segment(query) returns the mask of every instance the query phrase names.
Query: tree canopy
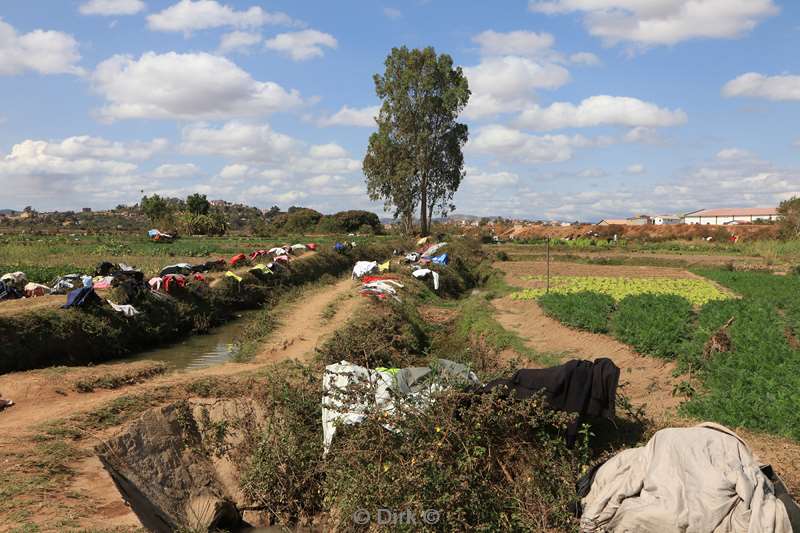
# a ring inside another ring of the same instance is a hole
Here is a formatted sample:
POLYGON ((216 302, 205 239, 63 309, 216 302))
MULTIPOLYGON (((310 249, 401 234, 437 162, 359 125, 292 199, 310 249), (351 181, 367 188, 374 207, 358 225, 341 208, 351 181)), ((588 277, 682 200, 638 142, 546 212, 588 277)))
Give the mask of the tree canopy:
POLYGON ((779 217, 780 230, 782 238, 793 239, 800 237, 800 198, 793 197, 789 199, 782 201, 777 210, 779 217))
POLYGON ((409 50, 406 46, 392 49, 385 62, 385 74, 374 76, 376 93, 383 102, 377 119, 378 131, 370 136, 368 148, 363 163, 369 197, 374 200, 383 200, 387 210, 393 209, 395 218, 401 218, 407 232, 412 228, 414 211, 419 208, 422 234, 428 234, 434 211, 445 215, 453 209, 452 199, 464 176, 462 148, 468 138, 468 127, 456 121, 469 100, 470 94, 467 80, 459 66, 454 68, 452 58, 446 54, 437 55, 433 47, 409 50))
POLYGON ((206 195, 197 193, 187 196, 186 203, 189 212, 195 215, 207 215, 210 209, 210 203, 207 199, 206 195))

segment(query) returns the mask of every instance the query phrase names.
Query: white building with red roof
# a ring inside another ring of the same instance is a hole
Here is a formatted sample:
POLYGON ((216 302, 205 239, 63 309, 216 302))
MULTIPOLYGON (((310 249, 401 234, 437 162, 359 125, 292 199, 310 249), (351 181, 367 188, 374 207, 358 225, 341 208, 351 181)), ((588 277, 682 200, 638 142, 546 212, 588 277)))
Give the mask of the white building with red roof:
POLYGON ((734 223, 753 223, 759 221, 776 221, 778 218, 777 208, 726 208, 708 209, 687 213, 683 218, 684 224, 720 225, 734 223))

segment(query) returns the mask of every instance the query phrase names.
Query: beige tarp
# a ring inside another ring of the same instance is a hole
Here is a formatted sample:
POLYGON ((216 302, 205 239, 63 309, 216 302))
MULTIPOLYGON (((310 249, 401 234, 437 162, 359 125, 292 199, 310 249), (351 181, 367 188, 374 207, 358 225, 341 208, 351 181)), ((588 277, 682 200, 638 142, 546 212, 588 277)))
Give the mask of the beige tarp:
POLYGON ((644 447, 625 450, 616 455, 598 470, 590 492, 583 500, 581 532, 746 533, 790 533, 792 529, 783 503, 775 498, 772 484, 762 472, 749 447, 733 432, 717 424, 706 423, 690 428, 671 428, 658 431, 644 447))

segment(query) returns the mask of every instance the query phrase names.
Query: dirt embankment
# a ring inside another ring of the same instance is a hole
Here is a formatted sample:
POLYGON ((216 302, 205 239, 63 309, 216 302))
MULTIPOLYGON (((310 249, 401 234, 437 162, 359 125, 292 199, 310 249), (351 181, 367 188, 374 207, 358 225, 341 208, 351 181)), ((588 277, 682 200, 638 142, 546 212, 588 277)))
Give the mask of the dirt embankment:
MULTIPOLYGON (((121 396, 148 391, 167 386, 175 386, 205 377, 237 376, 257 371, 274 362, 289 359, 305 359, 312 356, 316 346, 343 325, 362 301, 357 295, 355 283, 348 278, 331 285, 323 287, 285 306, 279 326, 253 360, 245 363, 232 362, 193 371, 166 374, 142 383, 110 390, 98 389, 91 393, 78 393, 72 385, 78 380, 100 375, 132 371, 145 363, 99 365, 92 367, 56 368, 0 375, 0 393, 16 402, 15 406, 0 413, 0 455, 5 458, 4 470, 22 480, 35 479, 39 472, 30 470, 30 465, 15 460, 16 452, 33 446, 35 436, 44 424, 94 410, 121 396)), ((31 509, 30 521, 39 525, 42 531, 59 530, 55 525, 67 519, 81 528, 135 527, 139 522, 122 500, 112 482, 91 450, 98 440, 117 430, 112 427, 89 439, 78 440, 78 446, 87 456, 71 466, 75 472, 68 485, 50 490, 38 508, 31 509)), ((0 513, 0 524, 15 526, 21 525, 12 513, 0 513)))
POLYGON ((501 239, 511 239, 515 240, 551 238, 572 238, 587 237, 597 235, 601 238, 609 238, 616 234, 620 238, 628 240, 656 241, 673 240, 696 240, 710 237, 717 241, 724 240, 731 236, 736 235, 745 240, 755 240, 774 239, 778 237, 779 228, 776 224, 723 226, 678 224, 674 225, 655 225, 651 224, 638 226, 608 225, 593 225, 586 224, 575 226, 516 225, 507 229, 498 235, 501 239))

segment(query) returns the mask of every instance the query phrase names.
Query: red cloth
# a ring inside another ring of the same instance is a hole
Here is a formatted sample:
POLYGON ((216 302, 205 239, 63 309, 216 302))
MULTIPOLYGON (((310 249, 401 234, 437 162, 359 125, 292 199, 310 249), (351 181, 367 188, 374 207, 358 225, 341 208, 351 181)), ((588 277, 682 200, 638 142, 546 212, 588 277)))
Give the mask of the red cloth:
POLYGON ((317 244, 315 243, 310 243, 306 245, 307 249, 311 251, 316 251, 317 249, 317 244))
POLYGON ((162 278, 163 282, 163 288, 166 293, 169 293, 177 287, 181 288, 185 287, 186 279, 183 275, 175 274, 168 274, 162 278))
POLYGON ((247 256, 245 254, 241 253, 234 256, 229 260, 229 265, 234 266, 238 264, 247 260, 247 256))
POLYGON ((286 255, 282 255, 274 258, 274 262, 275 261, 287 263, 289 262, 289 257, 286 255))
POLYGON ((193 280, 203 282, 207 281, 206 280, 205 276, 199 273, 194 273, 193 276, 193 280))
POLYGON ((393 280, 397 279, 396 277, 392 276, 365 276, 361 278, 361 280, 364 284, 372 283, 372 282, 388 280, 393 280))
POLYGON ((258 250, 251 253, 250 256, 251 261, 253 261, 258 258, 264 256, 268 255, 268 251, 266 250, 260 249, 262 250, 258 250))

